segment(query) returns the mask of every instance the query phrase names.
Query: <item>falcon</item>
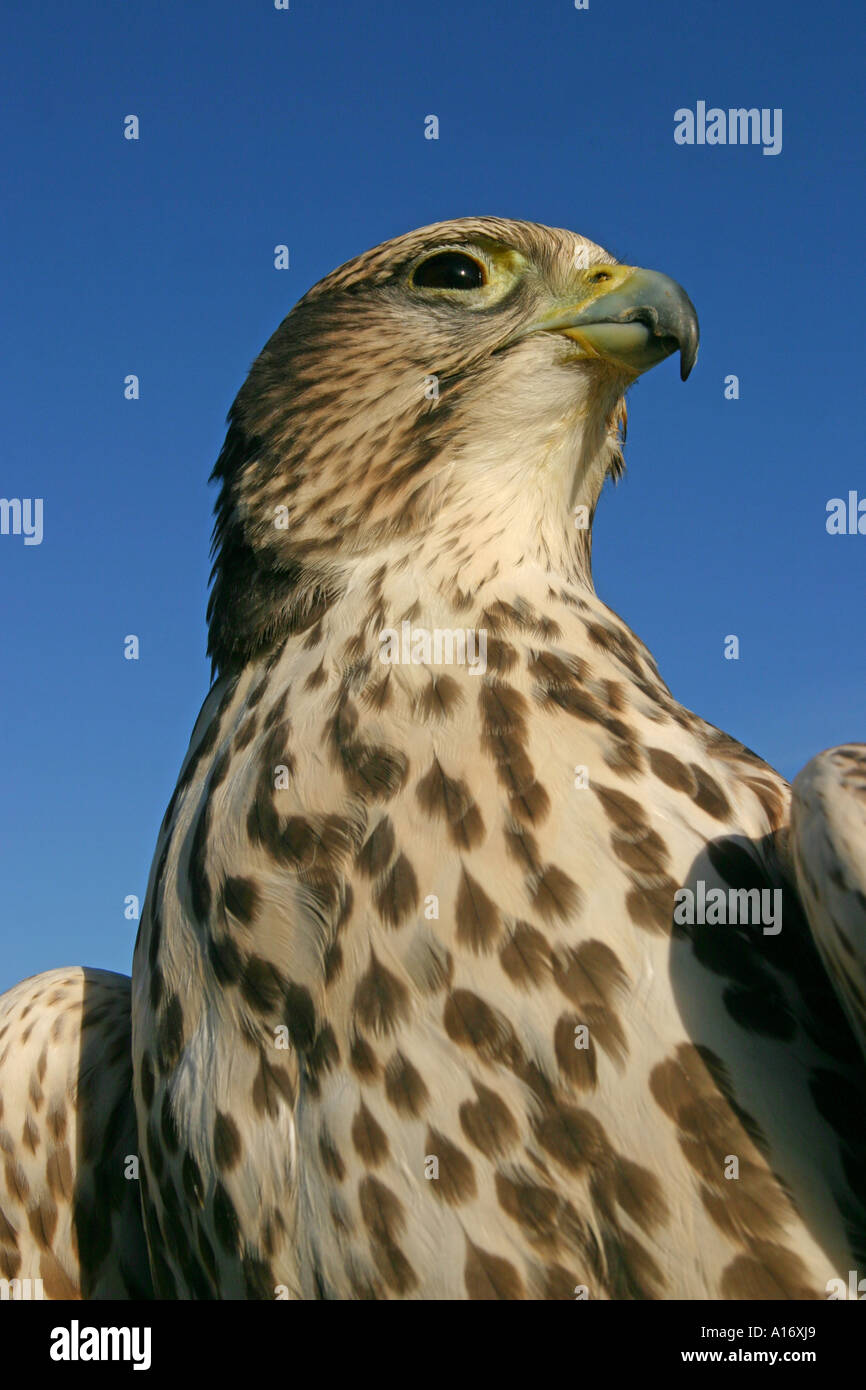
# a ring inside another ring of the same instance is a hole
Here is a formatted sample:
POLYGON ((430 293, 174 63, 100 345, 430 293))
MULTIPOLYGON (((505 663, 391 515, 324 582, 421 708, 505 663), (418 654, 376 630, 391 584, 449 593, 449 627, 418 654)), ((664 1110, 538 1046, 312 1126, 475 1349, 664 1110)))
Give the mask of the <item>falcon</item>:
MULTIPOLYGON (((676 702, 646 647, 593 592, 590 524, 605 481, 622 473, 626 392, 639 375, 678 351, 683 379, 697 357, 698 318, 684 289, 662 274, 625 265, 580 235, 531 223, 477 217, 441 223, 389 241, 335 271, 303 296, 261 352, 234 404, 219 462, 208 644, 215 675, 160 831, 132 968, 132 1095, 118 1086, 109 1055, 89 1094, 106 1139, 136 1118, 142 1220, 155 1296, 172 1299, 818 1299, 862 1264, 866 1231, 864 1097, 866 745, 849 745, 814 758, 792 789, 756 755, 676 702)), ((27 1025, 59 1008, 35 978, 28 1021, 16 990, 0 1004, 0 1086, 14 1095, 14 1126, 0 1133, 14 1173, 29 1119, 39 1131, 30 1188, 0 1187, 0 1208, 22 1277, 59 1243, 69 1279, 94 1287, 92 1254, 30 1219, 41 1164, 53 1153, 45 1112, 26 1099, 42 1055, 18 1051, 27 1025)), ((121 1297, 142 1230, 118 1216, 99 1251, 121 1297)), ((113 1016, 88 1027, 115 1030, 115 1068, 123 1066, 124 982, 116 984, 113 1016)), ((94 1152, 80 1150, 71 1189, 92 1183, 94 1152)), ((67 1005, 69 1057, 85 1011, 67 1005)))

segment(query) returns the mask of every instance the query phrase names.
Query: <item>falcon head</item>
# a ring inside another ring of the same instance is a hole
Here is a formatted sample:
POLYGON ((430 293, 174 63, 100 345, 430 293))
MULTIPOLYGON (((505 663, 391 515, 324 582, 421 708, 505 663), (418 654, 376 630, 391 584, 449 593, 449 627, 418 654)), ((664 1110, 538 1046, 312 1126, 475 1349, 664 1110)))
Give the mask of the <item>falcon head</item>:
POLYGON ((679 350, 683 380, 695 362, 698 339, 697 315, 685 291, 666 275, 620 264, 601 247, 569 231, 496 218, 471 218, 439 223, 391 240, 345 264, 313 287, 289 313, 258 356, 229 414, 229 432, 212 476, 221 486, 215 511, 213 587, 208 608, 209 648, 216 669, 224 674, 316 620, 348 586, 357 567, 384 563, 423 564, 438 581, 470 592, 498 567, 539 563, 573 581, 590 584, 590 532, 574 527, 574 507, 585 505, 591 518, 606 475, 620 472, 625 392, 641 373, 679 350))

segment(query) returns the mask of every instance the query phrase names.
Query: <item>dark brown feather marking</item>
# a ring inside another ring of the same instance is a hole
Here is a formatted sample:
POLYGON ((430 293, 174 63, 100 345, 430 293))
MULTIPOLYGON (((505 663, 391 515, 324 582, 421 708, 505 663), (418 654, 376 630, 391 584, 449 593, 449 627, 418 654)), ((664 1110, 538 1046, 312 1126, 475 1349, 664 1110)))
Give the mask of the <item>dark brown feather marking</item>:
POLYGON ((472 1144, 487 1157, 495 1158, 507 1153, 517 1141, 519 1134, 518 1125, 506 1104, 497 1093, 473 1079, 473 1085, 477 1099, 463 1102, 460 1107, 459 1116, 462 1129, 472 1144))
POLYGON ((522 1279, 516 1269, 507 1261, 476 1246, 467 1237, 467 1254, 464 1270, 464 1282, 468 1299, 477 1301, 507 1300, 511 1301, 524 1299, 526 1295, 522 1279))
POLYGON ((429 1099, 429 1091, 419 1071, 402 1053, 396 1052, 387 1065, 384 1080, 386 1096, 393 1107, 399 1112, 417 1116, 422 1112, 429 1099))
POLYGON ((416 786, 416 795, 423 810, 432 818, 445 819, 452 841, 459 847, 465 849, 474 848, 484 837, 484 826, 480 812, 465 781, 447 776, 438 759, 434 758, 428 771, 416 786))
POLYGON ((493 950, 500 931, 499 911, 495 904, 472 875, 462 866, 455 908, 456 936, 458 942, 476 954, 488 953, 493 950))
POLYGON ((353 1003, 355 1016, 360 1026, 380 1035, 390 1034, 402 1019, 409 1015, 409 993, 406 985, 386 968, 371 950, 370 963, 355 992, 353 1003))
POLYGON ((430 1188, 436 1197, 452 1205, 459 1205, 475 1196, 477 1190, 473 1166, 468 1157, 441 1132, 428 1127, 425 1140, 425 1156, 436 1157, 438 1164, 438 1176, 430 1180, 430 1188))

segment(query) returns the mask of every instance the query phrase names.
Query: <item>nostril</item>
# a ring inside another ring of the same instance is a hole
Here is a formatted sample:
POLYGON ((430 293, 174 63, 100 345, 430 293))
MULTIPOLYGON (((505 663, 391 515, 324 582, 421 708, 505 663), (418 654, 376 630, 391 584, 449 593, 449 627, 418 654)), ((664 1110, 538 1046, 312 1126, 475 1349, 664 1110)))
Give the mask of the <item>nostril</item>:
POLYGON ((631 309, 622 316, 623 321, 641 323, 655 332, 658 324, 658 315, 654 308, 647 306, 639 306, 631 309))
POLYGON ((605 269, 600 269, 591 273, 589 277, 589 283, 594 284, 605 282, 611 279, 611 272, 605 269))

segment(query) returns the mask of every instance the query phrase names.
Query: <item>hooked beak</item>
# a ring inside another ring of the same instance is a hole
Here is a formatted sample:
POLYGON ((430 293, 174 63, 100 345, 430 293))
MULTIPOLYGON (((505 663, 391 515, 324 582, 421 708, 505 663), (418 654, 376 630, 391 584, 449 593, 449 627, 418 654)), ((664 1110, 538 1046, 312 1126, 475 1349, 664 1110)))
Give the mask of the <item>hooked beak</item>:
POLYGON ((654 271, 622 265, 596 265, 575 274, 575 293, 560 301, 519 336, 540 332, 562 333, 581 347, 583 357, 604 359, 638 376, 679 349, 681 380, 687 379, 697 357, 699 333, 696 311, 686 292, 673 279, 654 271))

